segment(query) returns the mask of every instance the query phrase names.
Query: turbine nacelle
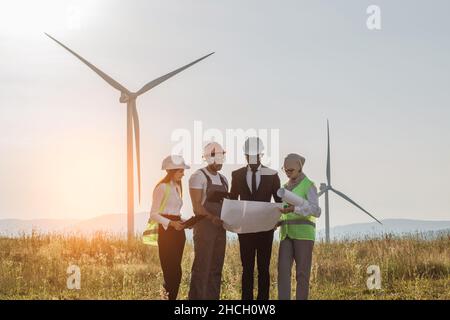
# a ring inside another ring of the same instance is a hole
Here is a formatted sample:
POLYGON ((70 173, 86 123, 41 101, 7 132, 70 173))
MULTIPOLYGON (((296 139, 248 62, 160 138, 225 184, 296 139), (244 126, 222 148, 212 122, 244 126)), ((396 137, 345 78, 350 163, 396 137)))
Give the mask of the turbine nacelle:
POLYGON ((119 99, 120 103, 127 103, 131 101, 131 100, 135 100, 137 98, 137 94, 135 93, 129 93, 121 92, 121 95, 119 99))
POLYGON ((323 196, 321 195, 328 191, 333 189, 332 188, 331 186, 326 184, 327 183, 321 183, 319 187, 319 191, 320 190, 318 194, 318 197, 323 196))

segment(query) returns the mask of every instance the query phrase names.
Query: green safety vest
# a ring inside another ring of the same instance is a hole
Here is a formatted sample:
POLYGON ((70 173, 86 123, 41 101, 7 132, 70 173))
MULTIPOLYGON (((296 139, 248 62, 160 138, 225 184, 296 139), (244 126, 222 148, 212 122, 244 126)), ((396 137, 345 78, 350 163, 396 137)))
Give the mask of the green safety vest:
MULTIPOLYGON (((281 214, 280 225, 280 240, 284 240, 287 236, 292 239, 303 240, 315 240, 315 216, 308 216, 304 217, 293 212, 289 212, 291 213, 281 214)), ((291 191, 306 200, 310 188, 314 183, 306 177, 291 191)))
MULTIPOLYGON (((156 221, 150 220, 149 219, 147 226, 147 227, 143 234, 143 238, 142 240, 144 244, 152 246, 158 246, 158 231, 159 225, 156 221)), ((171 187, 170 183, 167 183, 165 189, 164 196, 158 211, 159 213, 163 213, 164 209, 165 209, 168 197, 170 193, 171 187)))

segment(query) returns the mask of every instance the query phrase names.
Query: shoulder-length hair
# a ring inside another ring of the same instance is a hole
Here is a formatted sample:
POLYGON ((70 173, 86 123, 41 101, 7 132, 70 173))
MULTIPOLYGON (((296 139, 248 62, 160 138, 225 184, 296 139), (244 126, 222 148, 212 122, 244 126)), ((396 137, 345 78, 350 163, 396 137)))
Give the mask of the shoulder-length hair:
MULTIPOLYGON (((172 181, 173 177, 178 170, 181 170, 179 169, 170 169, 172 170, 167 170, 167 174, 159 181, 155 188, 164 183, 164 184, 169 183, 172 181)), ((178 185, 180 189, 181 195, 181 197, 183 193, 181 181, 178 181, 177 184, 178 185)))

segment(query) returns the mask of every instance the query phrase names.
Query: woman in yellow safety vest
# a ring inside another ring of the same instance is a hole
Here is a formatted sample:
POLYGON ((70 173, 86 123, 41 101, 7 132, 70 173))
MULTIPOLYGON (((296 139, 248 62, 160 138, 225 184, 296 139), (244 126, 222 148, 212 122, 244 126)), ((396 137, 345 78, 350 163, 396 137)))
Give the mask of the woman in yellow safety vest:
POLYGON ((184 159, 180 156, 173 155, 165 158, 162 163, 162 170, 166 170, 167 174, 156 186, 153 192, 153 199, 150 216, 150 219, 159 223, 157 241, 160 261, 163 273, 164 281, 164 288, 168 296, 168 300, 176 300, 181 280, 182 274, 181 262, 186 239, 185 234, 184 227, 182 223, 180 210, 183 204, 182 197, 182 185, 181 181, 184 174, 184 170, 191 168, 185 164, 184 159))
POLYGON ((283 168, 289 180, 283 187, 292 192, 300 198, 297 204, 302 204, 295 206, 286 202, 280 211, 282 212, 280 224, 280 239, 278 269, 278 294, 280 300, 290 300, 291 286, 291 275, 292 265, 295 260, 296 266, 296 300, 307 300, 309 292, 309 282, 312 259, 312 255, 315 238, 315 219, 320 216, 321 210, 318 204, 318 197, 317 190, 312 181, 308 179, 302 170, 305 162, 305 158, 297 154, 291 153, 286 156, 283 168))

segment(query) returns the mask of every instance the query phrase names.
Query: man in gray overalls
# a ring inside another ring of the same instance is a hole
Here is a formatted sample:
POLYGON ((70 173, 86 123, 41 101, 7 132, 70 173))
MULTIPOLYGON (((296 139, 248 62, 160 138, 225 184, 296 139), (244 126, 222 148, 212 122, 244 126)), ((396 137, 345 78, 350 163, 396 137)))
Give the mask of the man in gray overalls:
POLYGON ((218 200, 217 193, 228 193, 228 183, 225 177, 219 173, 225 158, 224 156, 225 152, 221 145, 215 142, 211 142, 204 147, 203 156, 208 165, 204 168, 197 170, 191 177, 189 181, 189 186, 193 209, 195 214, 205 217, 194 225, 194 248, 195 256, 192 268, 189 295, 189 300, 218 300, 220 297, 220 291, 222 271, 224 261, 226 242, 226 232, 222 225, 223 223, 220 217, 223 198, 218 200))

